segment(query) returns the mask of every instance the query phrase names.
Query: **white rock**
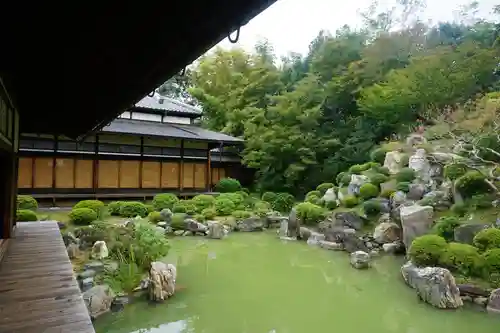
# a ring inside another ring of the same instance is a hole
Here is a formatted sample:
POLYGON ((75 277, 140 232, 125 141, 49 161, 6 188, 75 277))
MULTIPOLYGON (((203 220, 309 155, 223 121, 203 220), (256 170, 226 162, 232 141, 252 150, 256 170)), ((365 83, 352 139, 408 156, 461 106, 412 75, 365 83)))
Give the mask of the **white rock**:
POLYGON ((409 158, 409 168, 413 169, 416 174, 416 178, 424 183, 428 183, 430 180, 430 164, 427 158, 426 153, 424 149, 417 149, 416 153, 409 158))
POLYGON ((91 252, 91 258, 100 260, 108 257, 109 256, 109 252, 106 244, 105 241, 96 241, 93 246, 91 252))
POLYGON ((335 188, 331 188, 326 191, 321 200, 326 203, 330 202, 334 202, 337 200, 337 196, 335 192, 335 188))
POLYGON ((161 262, 152 262, 149 273, 149 277, 150 283, 148 287, 149 291, 149 299, 153 301, 163 301, 172 296, 175 292, 176 274, 177 276, 176 267, 172 264, 168 264, 161 262))
POLYGON ((371 258, 369 254, 363 251, 356 251, 352 253, 351 252, 350 262, 353 267, 358 269, 362 269, 369 268, 370 266, 370 262, 371 258))
POLYGON ((396 174, 397 173, 402 169, 403 165, 402 161, 403 159, 404 154, 402 152, 398 151, 393 151, 391 152, 387 152, 385 158, 384 163, 384 167, 388 168, 390 173, 392 174, 396 174))

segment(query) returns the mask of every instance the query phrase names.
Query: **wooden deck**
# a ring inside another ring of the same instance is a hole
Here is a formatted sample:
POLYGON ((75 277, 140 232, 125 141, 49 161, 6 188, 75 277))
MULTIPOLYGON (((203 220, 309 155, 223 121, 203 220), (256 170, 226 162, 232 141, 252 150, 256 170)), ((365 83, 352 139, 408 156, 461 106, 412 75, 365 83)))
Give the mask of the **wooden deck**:
POLYGON ((8 249, 0 265, 0 333, 95 333, 76 280, 73 274, 72 266, 68 256, 56 222, 48 221, 46 222, 22 222, 17 224, 15 238, 10 240, 8 249))

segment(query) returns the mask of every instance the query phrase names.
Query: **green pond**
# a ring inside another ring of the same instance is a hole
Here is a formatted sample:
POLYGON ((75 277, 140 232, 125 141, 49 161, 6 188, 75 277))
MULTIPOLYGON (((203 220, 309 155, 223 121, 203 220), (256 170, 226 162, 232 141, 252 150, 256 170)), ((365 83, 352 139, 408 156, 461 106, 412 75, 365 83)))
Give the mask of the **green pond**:
POLYGON ((176 255, 178 264, 178 284, 181 290, 164 304, 152 305, 145 302, 135 302, 119 313, 108 314, 98 319, 94 324, 97 333, 307 333, 311 332, 396 333, 496 333, 500 332, 500 318, 467 307, 456 311, 439 310, 420 302, 415 293, 403 283, 399 271, 403 259, 383 257, 377 259, 370 270, 357 270, 350 267, 347 253, 329 251, 309 246, 302 242, 282 242, 272 233, 234 233, 224 240, 185 237, 173 239, 171 254, 176 255))

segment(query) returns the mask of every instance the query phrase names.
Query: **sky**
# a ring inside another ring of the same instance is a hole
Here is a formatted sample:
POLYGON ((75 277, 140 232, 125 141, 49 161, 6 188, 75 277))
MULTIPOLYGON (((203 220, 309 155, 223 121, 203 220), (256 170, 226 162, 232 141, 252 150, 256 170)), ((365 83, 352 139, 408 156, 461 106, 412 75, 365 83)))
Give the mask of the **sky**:
MULTIPOLYGON (((266 38, 271 42, 277 55, 286 55, 291 52, 307 53, 309 44, 322 28, 332 32, 346 24, 357 27, 361 26, 361 19, 358 13, 368 8, 372 0, 279 0, 257 16, 246 25, 241 28, 239 41, 236 45, 251 51, 257 41, 266 38)), ((430 20, 434 22, 451 20, 456 17, 459 7, 467 4, 471 1, 457 0, 427 0, 427 6, 420 18, 426 21, 430 20)), ((478 16, 483 17, 487 16, 495 5, 499 3, 499 0, 479 0, 479 7, 478 16)), ((391 8, 395 0, 381 0, 379 4, 391 8)), ((217 44, 225 48, 234 46, 226 39, 217 44)))

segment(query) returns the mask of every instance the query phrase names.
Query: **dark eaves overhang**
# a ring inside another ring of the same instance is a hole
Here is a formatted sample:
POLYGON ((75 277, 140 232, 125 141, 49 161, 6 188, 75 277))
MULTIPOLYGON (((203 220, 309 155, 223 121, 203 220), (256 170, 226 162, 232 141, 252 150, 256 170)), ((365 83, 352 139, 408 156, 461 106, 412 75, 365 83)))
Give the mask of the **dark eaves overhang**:
POLYGON ((213 46, 276 1, 275 0, 145 1, 56 2, 35 2, 28 5, 21 1, 10 1, 0 21, 2 51, 0 55, 0 75, 21 115, 21 131, 37 133, 59 133, 75 138, 102 127, 213 46))

